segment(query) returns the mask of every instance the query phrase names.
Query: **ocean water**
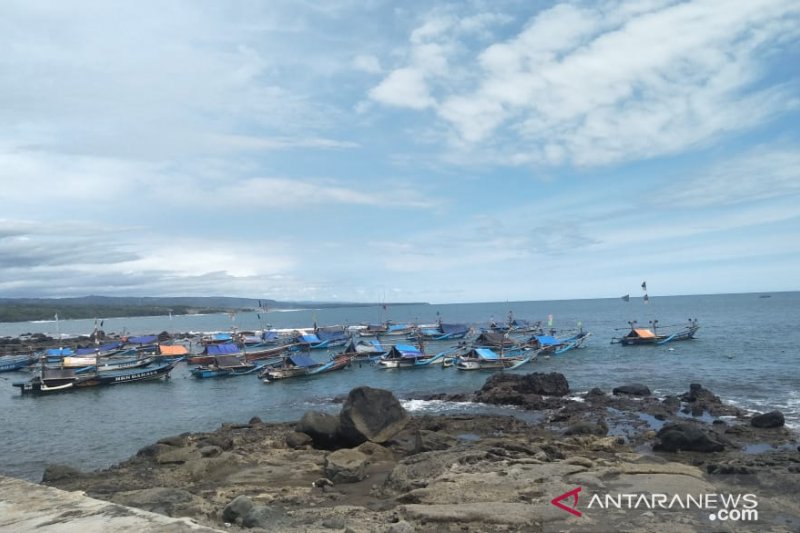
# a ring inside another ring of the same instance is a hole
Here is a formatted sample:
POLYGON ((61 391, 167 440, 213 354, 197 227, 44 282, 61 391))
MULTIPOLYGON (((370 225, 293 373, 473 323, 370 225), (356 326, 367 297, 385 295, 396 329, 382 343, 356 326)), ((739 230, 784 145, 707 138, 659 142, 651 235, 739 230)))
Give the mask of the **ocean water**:
MULTIPOLYGON (((617 299, 404 306, 347 308, 260 313, 241 313, 233 319, 224 314, 217 315, 104 319, 103 330, 134 334, 241 329, 308 327, 312 324, 353 324, 386 320, 434 323, 437 311, 444 321, 483 325, 492 319, 504 320, 510 310, 515 317, 546 322, 551 314, 556 330, 574 329, 579 321, 592 335, 586 348, 535 362, 524 371, 562 372, 575 393, 598 387, 608 391, 615 386, 635 382, 647 384, 656 395, 679 394, 688 390, 690 383, 701 383, 726 401, 752 411, 781 410, 792 427, 800 429, 800 332, 798 328, 800 292, 773 293, 768 299, 752 294, 652 297, 647 305, 639 297, 627 302, 617 299), (689 318, 697 318, 701 325, 696 340, 659 346, 624 347, 610 343, 611 338, 626 333, 628 320, 636 319, 642 326, 655 318, 663 325, 684 325, 689 318)), ((381 370, 365 364, 319 377, 264 384, 253 375, 224 379, 195 380, 184 364, 177 367, 168 381, 83 390, 43 397, 22 396, 12 383, 29 377, 25 372, 0 373, 1 473, 38 481, 46 463, 61 463, 84 469, 102 468, 122 460, 159 438, 187 431, 211 431, 224 422, 245 422, 255 415, 266 421, 294 421, 309 409, 336 411, 341 407, 330 400, 346 394, 353 386, 366 385, 390 389, 403 399, 440 392, 469 392, 479 389, 489 374, 481 372, 460 372, 453 369, 381 370)), ((82 334, 91 332, 95 320, 0 324, 0 336, 36 332, 82 334)), ((404 403, 411 412, 477 412, 489 414, 512 413, 535 422, 536 414, 493 407, 412 400, 404 403)), ((428 345, 428 352, 446 348, 448 344, 428 345)), ((320 351, 314 356, 326 359, 329 354, 320 351)))

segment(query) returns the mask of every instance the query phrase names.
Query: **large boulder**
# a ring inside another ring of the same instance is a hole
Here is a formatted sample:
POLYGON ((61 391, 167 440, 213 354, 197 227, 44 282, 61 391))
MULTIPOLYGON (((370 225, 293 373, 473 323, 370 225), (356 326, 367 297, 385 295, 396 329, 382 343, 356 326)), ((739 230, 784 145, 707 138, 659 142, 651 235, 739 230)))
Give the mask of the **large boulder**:
POLYGON ((84 475, 81 471, 69 466, 61 464, 47 464, 43 472, 42 483, 46 484, 58 481, 62 481, 68 479, 73 479, 78 478, 84 475))
POLYGON ((693 425, 684 423, 666 424, 661 428, 655 436, 660 440, 653 448, 656 451, 676 452, 681 450, 686 451, 693 451, 709 453, 723 451, 724 445, 713 438, 703 430, 693 425))
POLYGON ((642 384, 627 384, 613 389, 612 392, 615 395, 642 396, 650 396, 651 392, 649 388, 642 384))
POLYGON ((364 453, 354 449, 342 449, 330 453, 325 459, 325 464, 324 469, 326 477, 336 483, 352 483, 360 481, 366 477, 365 471, 368 458, 364 453))
POLYGON ((532 373, 524 375, 498 373, 488 378, 481 389, 476 393, 476 400, 480 402, 501 405, 519 405, 531 408, 542 408, 557 407, 541 396, 559 397, 567 395, 569 391, 569 385, 563 374, 557 373, 532 373))
POLYGON ((785 416, 779 411, 773 411, 767 413, 756 415, 751 419, 751 426, 758 428, 775 428, 784 426, 785 422, 785 416))
POLYGON ((388 390, 372 388, 367 386, 362 386, 351 390, 342 408, 339 418, 339 431, 343 439, 354 445, 369 441, 380 444, 386 442, 405 427, 408 421, 408 416, 405 410, 395 396, 388 390))
POLYGON ((319 448, 331 449, 337 446, 340 439, 339 432, 340 421, 339 417, 331 414, 315 411, 310 411, 305 413, 295 427, 296 432, 303 433, 311 437, 315 446, 319 448))
POLYGON ((709 403, 721 403, 720 398, 712 393, 710 390, 704 388, 701 384, 695 383, 690 384, 690 391, 680 396, 680 398, 683 402, 692 403, 698 402, 709 403))

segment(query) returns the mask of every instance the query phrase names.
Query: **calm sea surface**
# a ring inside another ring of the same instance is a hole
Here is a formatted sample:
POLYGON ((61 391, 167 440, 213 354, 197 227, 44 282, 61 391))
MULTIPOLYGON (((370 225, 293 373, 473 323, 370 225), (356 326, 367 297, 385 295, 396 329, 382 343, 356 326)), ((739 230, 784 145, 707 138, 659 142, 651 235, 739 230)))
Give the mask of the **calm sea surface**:
MULTIPOLYGON (((726 400, 749 410, 783 410, 790 425, 800 428, 800 292, 774 293, 768 299, 756 294, 652 297, 647 305, 638 297, 627 303, 619 299, 404 306, 275 312, 238 314, 235 319, 222 315, 104 319, 105 332, 140 334, 163 332, 225 331, 234 326, 240 329, 259 329, 268 323, 277 328, 369 322, 384 320, 434 322, 438 311, 445 322, 487 323, 490 319, 504 320, 510 310, 515 317, 543 321, 552 313, 555 329, 573 329, 579 321, 593 334, 586 348, 535 362, 527 371, 565 373, 573 391, 580 392, 596 386, 608 390, 624 383, 641 382, 659 394, 684 393, 692 382, 699 382, 726 400), (655 347, 623 347, 608 341, 625 332, 628 320, 635 319, 642 325, 655 318, 663 325, 682 325, 690 318, 697 318, 702 326, 696 340, 655 347)), ((437 368, 399 371, 381 370, 365 365, 314 378, 264 384, 253 375, 235 378, 198 380, 191 377, 186 366, 181 363, 168 381, 83 390, 43 397, 22 397, 12 382, 28 379, 27 372, 0 373, 0 451, 0 472, 38 481, 46 463, 63 463, 83 469, 103 468, 131 456, 140 448, 160 438, 182 432, 213 430, 223 422, 245 422, 255 415, 266 421, 295 421, 308 409, 339 410, 329 400, 363 384, 390 389, 401 397, 440 392, 464 392, 478 389, 489 374, 437 368)), ((0 336, 36 332, 56 335, 56 322, 0 323, 0 336)), ((412 411, 462 409, 497 412, 496 408, 414 401, 405 403, 412 411)), ((93 319, 59 322, 60 333, 87 334, 93 329, 93 319)), ((314 355, 325 360, 329 355, 323 351, 314 355)))

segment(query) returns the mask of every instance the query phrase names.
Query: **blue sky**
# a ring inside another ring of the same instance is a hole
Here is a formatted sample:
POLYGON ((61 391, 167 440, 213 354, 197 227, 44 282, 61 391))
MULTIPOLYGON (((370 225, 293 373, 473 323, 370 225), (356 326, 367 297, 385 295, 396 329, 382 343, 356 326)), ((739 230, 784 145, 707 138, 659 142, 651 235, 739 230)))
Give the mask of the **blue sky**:
POLYGON ((220 295, 309 300, 457 302, 586 298, 637 294, 646 279, 651 295, 796 290, 800 259, 800 4, 796 1, 621 1, 547 3, 522 1, 392 2, 378 0, 181 2, 26 1, 0 3, 0 199, 0 296, 154 295, 220 295))

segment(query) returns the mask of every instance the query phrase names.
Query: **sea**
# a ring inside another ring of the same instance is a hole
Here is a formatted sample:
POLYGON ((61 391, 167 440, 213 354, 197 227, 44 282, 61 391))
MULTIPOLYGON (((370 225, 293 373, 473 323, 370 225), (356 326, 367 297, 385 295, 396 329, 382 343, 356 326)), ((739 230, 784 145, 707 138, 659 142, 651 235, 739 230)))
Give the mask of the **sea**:
MULTIPOLYGON (((428 305, 375 306, 162 317, 102 318, 102 329, 108 333, 142 334, 246 330, 374 323, 382 321, 432 323, 439 318, 448 323, 467 323, 478 328, 492 321, 505 321, 511 312, 515 318, 544 322, 562 333, 580 327, 592 334, 585 348, 538 360, 518 372, 563 372, 576 395, 597 386, 609 393, 613 387, 631 383, 644 383, 658 396, 687 392, 691 383, 700 383, 726 401, 750 411, 782 410, 790 427, 800 430, 800 291, 764 294, 735 294, 649 297, 649 303, 640 297, 603 299, 428 305), (662 326, 683 325, 696 318, 702 326, 694 340, 658 346, 621 346, 610 341, 628 332, 631 319, 645 327, 654 319, 662 326)), ((28 379, 29 372, 0 373, 0 473, 39 482, 46 464, 59 463, 85 470, 101 469, 124 460, 160 438, 185 432, 212 431, 224 423, 244 423, 256 416, 266 422, 298 420, 307 410, 338 411, 340 405, 334 401, 356 386, 365 385, 393 390, 411 413, 450 413, 463 412, 530 417, 529 413, 506 408, 465 403, 420 400, 423 396, 438 393, 470 392, 480 388, 490 374, 435 367, 406 370, 383 370, 365 363, 336 373, 264 384, 254 375, 220 379, 194 379, 184 363, 175 368, 169 380, 81 390, 44 396, 23 396, 11 383, 28 379)), ((0 337, 40 332, 51 335, 88 334, 95 328, 95 320, 62 320, 42 322, 0 323, 0 337)), ((425 351, 446 350, 450 343, 428 344, 425 351)), ((325 361, 331 354, 321 350, 313 356, 325 361)))

